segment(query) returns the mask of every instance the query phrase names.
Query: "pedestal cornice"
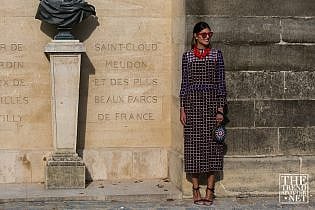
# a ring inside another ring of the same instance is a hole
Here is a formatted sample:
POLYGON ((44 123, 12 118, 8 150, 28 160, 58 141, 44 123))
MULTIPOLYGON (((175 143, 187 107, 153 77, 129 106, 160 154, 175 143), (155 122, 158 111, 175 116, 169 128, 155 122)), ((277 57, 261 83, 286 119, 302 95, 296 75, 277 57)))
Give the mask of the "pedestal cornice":
POLYGON ((78 40, 52 40, 52 42, 48 43, 45 47, 45 53, 79 53, 86 52, 86 49, 83 43, 78 40))

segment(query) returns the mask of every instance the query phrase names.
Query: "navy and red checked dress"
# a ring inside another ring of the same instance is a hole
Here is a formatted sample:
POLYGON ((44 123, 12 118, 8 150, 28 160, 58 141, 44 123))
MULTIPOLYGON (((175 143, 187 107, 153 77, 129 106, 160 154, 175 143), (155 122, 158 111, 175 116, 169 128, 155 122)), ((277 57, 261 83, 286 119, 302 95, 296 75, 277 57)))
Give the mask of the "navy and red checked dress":
POLYGON ((184 165, 186 173, 206 173, 212 171, 219 171, 223 170, 223 145, 214 141, 211 134, 216 124, 216 115, 218 107, 223 107, 226 102, 226 91, 224 65, 222 51, 212 48, 208 54, 203 58, 199 58, 194 54, 194 50, 191 50, 184 53, 182 59, 182 78, 180 96, 181 107, 183 107, 186 114, 186 124, 184 127, 184 165))

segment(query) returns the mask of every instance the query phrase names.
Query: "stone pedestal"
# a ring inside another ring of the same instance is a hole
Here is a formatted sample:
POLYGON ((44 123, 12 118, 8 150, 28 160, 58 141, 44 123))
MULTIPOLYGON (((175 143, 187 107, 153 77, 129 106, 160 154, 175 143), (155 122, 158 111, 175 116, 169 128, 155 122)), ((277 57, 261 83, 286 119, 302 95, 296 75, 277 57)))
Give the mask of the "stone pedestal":
POLYGON ((64 152, 58 153, 60 152, 56 152, 48 159, 46 167, 46 189, 68 189, 81 188, 85 188, 85 166, 82 160, 76 153, 64 152))
POLYGON ((49 189, 74 188, 85 188, 85 167, 81 158, 77 155, 76 150, 78 114, 79 89, 81 57, 81 53, 85 51, 84 45, 77 40, 54 40, 45 47, 45 52, 49 54, 51 65, 52 108, 52 117, 53 139, 55 151, 48 161, 46 167, 46 188, 49 189))

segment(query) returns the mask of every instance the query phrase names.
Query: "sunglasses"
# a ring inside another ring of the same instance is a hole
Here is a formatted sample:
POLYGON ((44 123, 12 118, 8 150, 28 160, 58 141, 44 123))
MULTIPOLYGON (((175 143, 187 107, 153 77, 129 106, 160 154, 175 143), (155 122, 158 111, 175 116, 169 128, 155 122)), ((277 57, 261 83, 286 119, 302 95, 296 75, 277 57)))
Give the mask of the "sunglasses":
POLYGON ((196 35, 200 35, 202 38, 206 38, 207 36, 211 37, 213 34, 213 32, 207 32, 209 33, 204 32, 203 33, 199 33, 196 35))

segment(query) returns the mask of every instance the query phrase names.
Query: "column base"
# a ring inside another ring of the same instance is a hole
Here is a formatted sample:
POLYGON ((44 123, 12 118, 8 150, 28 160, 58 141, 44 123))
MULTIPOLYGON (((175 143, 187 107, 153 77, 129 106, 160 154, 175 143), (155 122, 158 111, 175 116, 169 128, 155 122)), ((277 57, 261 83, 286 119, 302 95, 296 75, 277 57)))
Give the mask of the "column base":
POLYGON ((80 189, 85 188, 85 166, 83 161, 76 153, 72 152, 55 152, 48 160, 46 166, 46 189, 80 189))

